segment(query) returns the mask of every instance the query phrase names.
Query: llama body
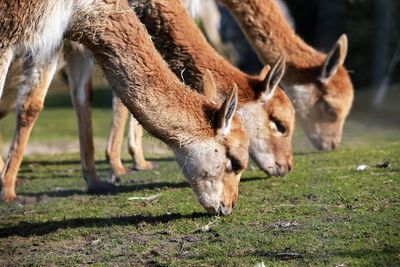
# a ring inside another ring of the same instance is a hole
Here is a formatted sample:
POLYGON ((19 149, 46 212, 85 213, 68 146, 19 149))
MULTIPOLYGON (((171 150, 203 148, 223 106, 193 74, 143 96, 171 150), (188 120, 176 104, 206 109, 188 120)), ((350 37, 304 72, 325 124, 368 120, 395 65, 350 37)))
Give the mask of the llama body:
POLYGON ((288 23, 274 0, 220 0, 230 11, 240 25, 248 39, 255 49, 261 60, 267 64, 275 61, 281 52, 285 52, 287 59, 287 70, 282 82, 284 89, 292 100, 295 107, 298 120, 306 134, 315 147, 320 150, 331 150, 338 146, 341 140, 343 125, 351 107, 353 99, 353 87, 349 76, 343 65, 347 52, 347 39, 345 35, 341 36, 329 53, 325 54, 315 50, 298 37, 288 23))
POLYGON ((136 1, 135 10, 140 19, 144 23, 158 50, 167 62, 176 76, 193 88, 200 90, 203 83, 202 76, 209 69, 215 81, 219 98, 224 98, 228 91, 229 86, 233 81, 238 85, 239 101, 239 113, 241 114, 250 138, 250 155, 256 162, 261 169, 271 175, 286 175, 292 167, 292 160, 291 139, 294 121, 294 110, 289 100, 281 89, 274 90, 280 80, 280 76, 284 71, 282 62, 268 74, 268 66, 257 76, 252 76, 245 74, 229 63, 214 50, 208 43, 185 9, 181 1, 172 0, 167 2, 158 0, 150 1, 136 1), (278 130, 276 124, 285 126, 278 130), (273 81, 272 77, 276 78, 272 84, 267 82, 273 81))
MULTIPOLYGON (((291 138, 294 120, 294 110, 289 100, 281 89, 265 94, 265 89, 268 71, 267 66, 259 76, 250 76, 243 73, 229 63, 219 55, 215 51, 207 42, 201 32, 187 13, 181 2, 177 1, 135 1, 134 7, 141 20, 147 28, 157 48, 178 78, 193 88, 200 90, 203 83, 202 79, 206 70, 210 70, 215 80, 220 98, 225 96, 230 83, 235 82, 239 89, 239 111, 243 119, 250 137, 250 155, 261 169, 268 174, 277 176, 286 175, 292 168, 291 138), (275 124, 284 125, 284 132, 279 132, 275 124)), ((113 144, 122 144, 123 127, 112 127, 106 154, 117 176, 125 172, 120 159, 120 147, 113 144)), ((124 106, 114 98, 114 117, 113 122, 119 125, 124 125, 128 113, 123 113, 124 106)), ((145 162, 139 166, 149 166, 142 156, 140 162, 145 162)), ((279 75, 276 70, 274 75, 279 75)))
MULTIPOLYGON (((144 28, 130 9, 126 1, 83 1, 74 1, 58 2, 53 5, 71 5, 65 7, 68 18, 67 28, 60 33, 59 40, 65 32, 67 38, 82 43, 91 50, 93 56, 102 68, 113 89, 127 107, 149 132, 169 145, 178 156, 178 162, 202 205, 209 211, 226 214, 230 212, 236 201, 240 176, 247 163, 248 140, 239 117, 234 115, 237 103, 237 93, 235 89, 224 102, 221 108, 204 97, 184 87, 169 70, 153 46, 144 28), (180 120, 172 120, 170 114, 181 114, 180 120), (208 164, 210 157, 214 159, 213 164, 208 164), (241 163, 232 167, 232 161, 241 163), (71 6, 71 13, 67 12, 71 6)), ((42 46, 37 47, 30 38, 35 35, 41 38, 46 36, 38 34, 47 17, 61 19, 54 16, 54 6, 48 11, 51 4, 46 1, 31 1, 27 10, 18 6, 10 5, 2 1, 0 6, 4 12, 13 14, 10 21, 1 21, 1 25, 7 25, 6 29, 17 27, 17 34, 2 36, 0 45, 4 52, 1 58, 7 58, 7 52, 17 49, 34 52, 32 58, 47 60, 48 66, 54 66, 49 60, 59 46, 55 45, 54 51, 35 52, 54 48, 42 46), (29 27, 32 19, 26 19, 33 14, 41 14, 33 19, 34 25, 40 25, 30 31, 21 30, 29 27)), ((3 186, 3 199, 8 200, 15 198, 14 181, 9 181, 2 176, 3 186)), ((1 68, 8 67, 9 62, 2 61, 1 68)), ((47 81, 49 76, 39 76, 47 81)))
MULTIPOLYGON (((177 76, 197 90, 201 90, 202 81, 201 77, 207 68, 212 67, 212 72, 216 74, 218 88, 222 89, 221 94, 223 98, 227 93, 227 89, 232 82, 239 83, 239 98, 240 110, 251 139, 250 154, 262 170, 271 175, 285 175, 292 169, 291 136, 293 125, 293 108, 284 93, 279 89, 269 92, 268 101, 262 96, 266 81, 267 70, 258 77, 249 76, 241 72, 229 64, 212 49, 207 43, 197 27, 187 15, 181 4, 173 1, 164 6, 161 1, 135 3, 138 13, 146 13, 145 19, 152 36, 159 44, 168 42, 168 46, 158 46, 160 50, 169 61, 172 68, 177 76), (169 26, 160 27, 160 13, 165 21, 169 21, 169 26), (196 58, 191 56, 201 50, 206 56, 196 58), (285 127, 285 132, 279 132, 276 123, 285 127), (189 42, 184 39, 190 33, 195 36, 189 42), (179 50, 188 51, 184 55, 175 53, 179 50), (179 25, 187 25, 186 30, 182 31, 179 25), (173 16, 169 15, 172 9, 175 12, 173 16)), ((82 110, 89 112, 87 99, 89 98, 85 90, 90 75, 90 64, 82 70, 73 58, 80 58, 79 54, 84 54, 83 49, 77 48, 73 52, 68 44, 67 47, 66 60, 70 62, 68 69, 70 81, 73 102, 78 114, 78 126, 80 130, 81 144, 81 156, 83 163, 83 172, 85 177, 97 177, 93 162, 93 143, 90 139, 91 133, 84 134, 91 122, 82 110)), ((126 172, 121 162, 120 152, 123 136, 123 130, 129 113, 118 98, 113 99, 113 119, 106 154, 113 170, 114 177, 126 172)), ((144 159, 141 142, 142 130, 133 117, 130 122, 129 139, 128 150, 133 157, 134 169, 146 169, 151 168, 152 164, 144 159)), ((88 60, 83 60, 79 64, 87 64, 88 60)))

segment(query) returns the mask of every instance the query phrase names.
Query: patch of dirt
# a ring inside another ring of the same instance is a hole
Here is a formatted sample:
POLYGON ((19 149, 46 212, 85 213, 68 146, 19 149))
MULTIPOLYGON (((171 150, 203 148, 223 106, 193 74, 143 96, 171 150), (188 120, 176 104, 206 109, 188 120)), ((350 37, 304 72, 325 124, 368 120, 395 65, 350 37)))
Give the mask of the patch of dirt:
POLYGON ((109 231, 104 229, 95 230, 88 234, 84 231, 78 235, 71 233, 65 234, 64 230, 58 230, 55 236, 41 236, 21 237, 11 236, 3 240, 0 245, 0 266, 43 265, 49 265, 54 264, 54 259, 58 259, 63 264, 68 264, 72 263, 82 265, 106 263, 113 266, 118 266, 123 262, 133 266, 140 266, 147 265, 152 266, 171 261, 177 258, 185 258, 191 256, 193 248, 196 248, 202 241, 210 239, 213 233, 201 234, 176 235, 168 231, 152 233, 144 233, 140 230, 141 233, 132 233, 126 228, 113 231, 109 231))

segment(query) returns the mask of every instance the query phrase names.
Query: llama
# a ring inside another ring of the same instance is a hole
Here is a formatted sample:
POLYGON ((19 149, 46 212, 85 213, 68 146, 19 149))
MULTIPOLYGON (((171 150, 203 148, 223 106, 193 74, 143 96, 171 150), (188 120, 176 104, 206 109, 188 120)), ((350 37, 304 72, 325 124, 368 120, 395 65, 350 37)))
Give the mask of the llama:
POLYGON ((334 149, 340 144, 344 122, 349 113, 353 99, 353 88, 351 80, 347 71, 343 65, 347 54, 347 38, 345 34, 342 35, 327 54, 317 51, 308 45, 297 35, 284 18, 282 13, 275 0, 220 0, 229 10, 238 22, 248 39, 255 49, 260 59, 266 64, 273 63, 282 51, 286 53, 287 59, 287 70, 282 82, 283 88, 292 100, 295 107, 298 120, 309 139, 318 150, 328 151, 334 149))
MULTIPOLYGON (((237 90, 235 86, 221 106, 184 86, 171 72, 154 47, 144 27, 130 9, 127 1, 107 0, 75 0, 52 3, 48 1, 10 2, 2 0, 0 4, 0 8, 3 12, 0 22, 1 27, 0 38, 1 56, 0 73, 5 73, 11 61, 12 54, 19 49, 31 54, 30 60, 24 67, 24 73, 27 77, 19 88, 27 98, 17 110, 18 127, 24 132, 32 125, 43 105, 43 99, 46 89, 38 90, 47 86, 55 69, 55 63, 62 38, 80 42, 88 48, 103 70, 114 91, 122 101, 148 132, 168 144, 174 152, 181 169, 199 200, 206 210, 213 213, 229 214, 237 199, 240 176, 247 164, 249 141, 240 118, 234 114, 237 106, 237 90), (26 92, 37 90, 31 100, 26 92), (173 118, 172 114, 180 114, 180 118, 173 118)), ((9 202, 15 198, 15 178, 5 177, 3 171, 2 178, 2 199, 9 202)), ((91 177, 87 181, 88 187, 95 189, 102 183, 97 177, 91 177)), ((82 68, 78 73, 86 73, 82 68)))
MULTIPOLYGON (((146 27, 159 51, 177 77, 199 91, 204 83, 202 78, 209 69, 215 78, 216 85, 220 97, 224 97, 228 93, 226 89, 232 81, 239 85, 239 110, 250 138, 250 156, 262 170, 269 175, 280 176, 286 175, 292 169, 292 154, 291 139, 294 126, 294 110, 290 101, 283 91, 277 87, 284 70, 284 60, 278 61, 270 72, 268 66, 257 76, 246 75, 230 64, 213 49, 207 42, 195 23, 189 16, 181 2, 176 0, 165 1, 157 0, 147 1, 136 1, 134 7, 139 17, 146 27)), ((114 172, 114 177, 126 172, 120 160, 120 146, 122 142, 124 124, 128 113, 123 111, 124 107, 118 99, 114 99, 113 122, 110 133, 109 145, 106 153, 114 172)), ((140 142, 136 141, 136 147, 141 147, 140 142)), ((141 148, 136 155, 143 153, 141 148)))
MULTIPOLYGON (((234 78, 242 84, 242 97, 238 102, 243 102, 242 109, 247 127, 252 136, 251 141, 250 154, 263 171, 270 175, 285 175, 292 169, 291 136, 293 125, 293 108, 285 95, 280 89, 274 94, 270 85, 271 92, 268 92, 272 96, 262 110, 255 111, 260 108, 255 102, 260 101, 252 95, 270 77, 253 77, 245 75, 230 65, 213 51, 211 47, 207 44, 196 26, 187 16, 179 3, 172 2, 176 15, 166 19, 176 21, 168 30, 158 29, 152 31, 152 36, 163 42, 161 38, 173 40, 175 35, 180 36, 175 42, 182 42, 183 37, 190 32, 195 32, 192 43, 185 43, 181 45, 183 49, 192 53, 202 50, 210 55, 192 59, 204 72, 209 61, 215 58, 220 66, 214 66, 214 72, 219 72, 218 78, 222 80, 225 76, 234 78), (178 21, 183 24, 190 26, 186 32, 179 33, 178 21), (277 124, 287 132, 283 133, 277 131, 277 124), (269 117, 274 118, 271 122, 269 117)), ((128 112, 119 99, 115 97, 112 102, 114 108, 112 126, 110 131, 109 140, 106 152, 106 156, 113 170, 113 180, 127 171, 122 165, 120 155, 120 147, 122 143, 123 133, 128 112)), ((144 159, 141 142, 142 132, 141 127, 131 127, 134 125, 138 126, 137 121, 132 117, 130 123, 130 128, 129 132, 128 149, 133 158, 133 167, 138 170, 149 169, 153 165, 144 159)), ((83 173, 87 176, 96 176, 93 156, 88 156, 93 154, 92 142, 88 140, 91 132, 81 145, 82 158, 84 162, 83 173)), ((137 11, 144 12, 144 6, 147 11, 154 9, 152 15, 147 13, 147 24, 159 24, 157 17, 159 12, 168 15, 170 10, 166 6, 157 11, 156 6, 142 4, 137 7, 137 11)), ((73 88, 77 88, 76 84, 89 79, 89 72, 85 72, 85 78, 73 70, 79 68, 73 60, 68 66, 69 77, 76 77, 69 81, 73 88)), ((77 111, 80 128, 88 129, 89 119, 85 119, 83 110, 87 110, 87 103, 81 107, 72 93, 73 102, 77 111)), ((83 58, 79 54, 84 55, 84 50, 77 48, 75 53, 66 53, 67 62, 72 54, 76 59, 83 58)), ((179 59, 179 56, 175 61, 183 61, 176 64, 181 66, 188 62, 187 58, 179 59)), ((200 89, 200 81, 188 81, 192 82, 191 86, 200 89)), ((199 75, 194 68, 185 68, 185 71, 199 75)), ((228 85, 229 81, 219 81, 219 85, 223 88, 228 85)), ((181 73, 182 68, 175 68, 171 65, 177 75, 181 73)), ((168 42, 172 49, 180 49, 174 46, 174 42, 168 42)), ((169 53, 168 49, 164 49, 165 53, 169 53)), ((89 62, 89 59, 81 63, 89 62)), ((280 82, 276 79, 275 83, 280 82)), ((72 92, 78 91, 73 89, 72 92)))

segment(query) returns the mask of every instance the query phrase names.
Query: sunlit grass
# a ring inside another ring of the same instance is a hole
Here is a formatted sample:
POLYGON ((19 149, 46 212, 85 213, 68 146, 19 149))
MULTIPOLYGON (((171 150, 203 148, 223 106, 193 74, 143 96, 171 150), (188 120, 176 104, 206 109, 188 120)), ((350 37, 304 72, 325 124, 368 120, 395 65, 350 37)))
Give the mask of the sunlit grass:
MULTIPOLYGON (((97 196, 85 194, 85 185, 80 172, 79 153, 63 153, 52 155, 30 155, 26 157, 20 171, 17 192, 20 197, 17 202, 10 204, 0 203, 0 266, 41 265, 78 265, 97 264, 101 265, 166 266, 251 266, 262 261, 268 266, 272 265, 297 266, 307 265, 348 266, 361 265, 398 266, 400 262, 400 145, 399 132, 396 128, 388 129, 376 127, 350 119, 345 128, 343 144, 338 150, 330 153, 315 153, 299 131, 295 135, 295 167, 293 172, 285 178, 268 178, 253 165, 242 177, 238 205, 229 217, 215 217, 206 215, 186 183, 170 153, 163 154, 149 153, 150 157, 161 165, 157 170, 126 175, 114 194, 97 196), (150 201, 127 200, 132 196, 148 196, 161 194, 156 200, 150 201), (389 160, 390 168, 376 168, 375 164, 389 160), (364 172, 355 171, 358 164, 365 164, 369 166, 364 172), (201 230, 207 223, 210 227, 208 231, 201 230)), ((72 108, 45 109, 34 129, 31 142, 39 144, 50 142, 77 142, 76 122, 72 108)), ((109 110, 96 108, 93 113, 96 139, 105 141, 111 115, 109 110)), ((97 170, 102 179, 108 179, 109 171, 103 155, 104 147, 96 147, 97 170)), ((13 131, 13 115, 0 122, 0 131, 7 144, 13 131)), ((125 152, 125 165, 129 166, 129 158, 125 152)), ((153 146, 158 146, 160 142, 151 139, 153 146)))

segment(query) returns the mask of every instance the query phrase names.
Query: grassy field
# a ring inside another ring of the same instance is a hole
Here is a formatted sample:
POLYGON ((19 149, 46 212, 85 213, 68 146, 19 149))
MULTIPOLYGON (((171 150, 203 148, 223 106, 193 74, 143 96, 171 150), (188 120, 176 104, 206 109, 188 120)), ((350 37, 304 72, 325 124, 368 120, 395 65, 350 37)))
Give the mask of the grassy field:
MULTIPOLYGON (((204 212, 180 173, 170 152, 155 139, 146 138, 148 156, 161 165, 157 170, 127 174, 114 194, 95 196, 85 193, 77 148, 75 120, 71 108, 49 108, 42 115, 33 133, 31 147, 41 146, 45 152, 48 147, 73 147, 65 152, 52 155, 30 153, 25 159, 19 174, 18 187, 19 200, 11 204, 0 203, 0 266, 71 266, 92 264, 98 266, 252 266, 263 261, 266 266, 326 265, 331 266, 400 266, 400 128, 382 124, 376 125, 366 118, 367 112, 354 113, 347 124, 343 144, 338 150, 331 153, 315 153, 300 132, 295 135, 295 167, 293 172, 285 178, 268 178, 252 164, 242 177, 238 205, 229 217, 209 216, 204 212), (151 201, 127 199, 134 196, 151 196, 160 195, 151 201), (386 161, 390 162, 389 168, 379 168, 374 165, 386 161), (361 163, 370 166, 364 171, 355 170, 361 163), (360 123, 362 113, 365 119, 360 123)), ((103 153, 110 115, 110 110, 98 108, 94 110, 98 173, 106 180, 109 172, 103 153)), ((8 143, 13 129, 13 115, 0 122, 0 133, 4 143, 8 143)), ((129 156, 125 153, 125 162, 129 167, 129 156)))

